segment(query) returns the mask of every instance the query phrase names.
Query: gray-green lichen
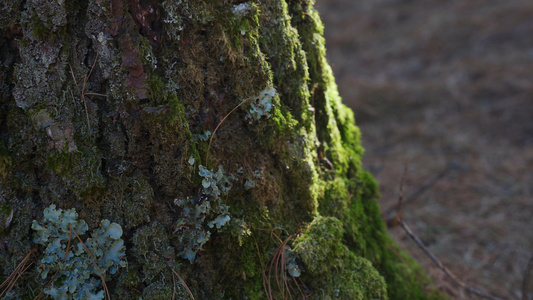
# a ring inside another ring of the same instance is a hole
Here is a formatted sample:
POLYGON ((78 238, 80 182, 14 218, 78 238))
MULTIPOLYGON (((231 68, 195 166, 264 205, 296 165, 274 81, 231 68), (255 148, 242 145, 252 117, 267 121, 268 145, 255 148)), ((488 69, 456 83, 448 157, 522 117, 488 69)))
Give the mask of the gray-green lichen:
POLYGON ((272 108, 272 99, 276 94, 276 90, 272 87, 268 87, 261 91, 259 95, 253 98, 251 103, 251 107, 248 112, 248 118, 252 121, 258 121, 263 117, 270 118, 270 112, 272 108))
POLYGON ((210 238, 211 232, 206 226, 213 229, 219 230, 231 220, 228 206, 222 202, 220 197, 228 194, 233 185, 232 182, 236 179, 226 174, 222 166, 219 166, 218 171, 214 172, 199 164, 199 174, 202 178, 202 194, 196 197, 187 197, 184 199, 175 199, 174 204, 182 209, 181 213, 177 221, 174 232, 183 248, 178 255, 193 262, 198 252, 210 238))
POLYGON ((142 281, 148 285, 161 280, 167 276, 172 276, 169 268, 173 266, 173 262, 175 255, 175 249, 170 244, 170 239, 163 225, 158 222, 154 222, 148 225, 138 228, 132 238, 133 244, 133 255, 139 259, 137 259, 140 264, 142 273, 142 281))
POLYGON ((74 209, 65 210, 59 209, 53 204, 44 209, 44 216, 41 222, 34 220, 31 228, 36 231, 33 241, 38 244, 45 246, 44 255, 39 262, 39 270, 42 280, 50 276, 53 280, 50 286, 44 289, 44 293, 55 299, 104 299, 104 291, 101 286, 101 282, 99 277, 104 278, 106 273, 113 275, 117 273, 118 269, 126 266, 125 249, 124 242, 121 238, 123 233, 121 226, 116 223, 111 223, 107 220, 102 220, 98 229, 94 230, 90 237, 84 242, 76 238, 85 234, 88 228, 84 220, 78 220, 78 215, 74 209))

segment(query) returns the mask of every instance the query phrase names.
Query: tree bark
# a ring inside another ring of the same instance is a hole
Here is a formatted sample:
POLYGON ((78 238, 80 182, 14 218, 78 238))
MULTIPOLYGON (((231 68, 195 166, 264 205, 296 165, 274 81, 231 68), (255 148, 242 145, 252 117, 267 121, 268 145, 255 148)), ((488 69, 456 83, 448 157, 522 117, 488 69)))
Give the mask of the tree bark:
MULTIPOLYGON (((196 299, 282 299, 290 297, 316 299, 424 299, 441 297, 425 288, 429 281, 416 265, 390 242, 377 206, 378 190, 375 181, 361 166, 362 146, 352 112, 341 103, 330 67, 326 63, 322 25, 311 1, 270 1, 46 0, 12 0, 1 4, 0 29, 2 42, 0 76, 0 200, 1 274, 6 278, 32 249, 38 250, 30 258, 34 263, 18 280, 9 295, 15 299, 34 298, 43 290, 54 299, 52 289, 69 281, 63 259, 57 259, 57 278, 43 276, 43 257, 53 257, 43 239, 36 238, 37 224, 44 224, 43 211, 56 204, 57 214, 75 209, 78 221, 84 220, 93 233, 105 219, 121 226, 125 266, 118 266, 115 273, 101 271, 112 299, 168 299, 189 297, 186 286, 175 276, 180 275, 196 299)), ((56 250, 75 254, 76 231, 56 250)), ((90 281, 77 283, 81 286, 92 284, 102 291, 99 275, 93 270, 90 281)), ((80 288, 65 292, 66 298, 80 297, 80 288)), ((74 272, 90 267, 91 261, 83 266, 69 266, 74 272)), ((79 232, 81 242, 91 234, 79 232)))

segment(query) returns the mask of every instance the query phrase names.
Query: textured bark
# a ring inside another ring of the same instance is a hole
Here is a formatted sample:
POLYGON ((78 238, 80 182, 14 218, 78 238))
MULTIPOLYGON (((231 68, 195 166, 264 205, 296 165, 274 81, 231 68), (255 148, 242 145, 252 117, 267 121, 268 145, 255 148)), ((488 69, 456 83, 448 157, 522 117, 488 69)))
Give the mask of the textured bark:
MULTIPOLYGON (((363 153, 352 112, 341 104, 330 68, 326 62, 322 26, 312 1, 209 1, 105 0, 77 1, 26 0, 1 3, 0 29, 2 42, 0 76, 0 161, 1 275, 8 276, 31 249, 37 249, 34 261, 42 259, 44 247, 33 242, 32 220, 41 221, 44 209, 52 204, 64 210, 74 208, 92 231, 105 218, 122 226, 128 266, 105 276, 112 299, 172 299, 173 295, 187 298, 186 288, 178 281, 173 282, 173 270, 180 274, 197 299, 277 299, 307 295, 312 299, 421 299, 441 297, 423 287, 429 282, 409 258, 400 253, 387 235, 379 213, 377 184, 361 167, 360 158, 363 153), (243 103, 223 121, 215 134, 215 128, 232 109, 243 103)), ((11 292, 14 298, 35 297, 51 278, 41 279, 38 267, 30 267, 11 292)))

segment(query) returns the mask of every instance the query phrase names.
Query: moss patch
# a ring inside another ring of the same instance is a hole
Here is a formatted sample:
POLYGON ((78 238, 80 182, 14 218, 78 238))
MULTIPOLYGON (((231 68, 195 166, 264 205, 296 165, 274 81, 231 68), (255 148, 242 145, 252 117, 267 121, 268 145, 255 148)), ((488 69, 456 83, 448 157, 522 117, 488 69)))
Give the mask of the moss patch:
POLYGON ((386 285, 383 278, 368 260, 357 256, 343 244, 343 225, 338 219, 330 217, 317 217, 309 226, 311 227, 302 233, 293 244, 294 251, 303 264, 302 280, 314 291, 313 299, 331 299, 335 298, 344 299, 387 299, 386 285))

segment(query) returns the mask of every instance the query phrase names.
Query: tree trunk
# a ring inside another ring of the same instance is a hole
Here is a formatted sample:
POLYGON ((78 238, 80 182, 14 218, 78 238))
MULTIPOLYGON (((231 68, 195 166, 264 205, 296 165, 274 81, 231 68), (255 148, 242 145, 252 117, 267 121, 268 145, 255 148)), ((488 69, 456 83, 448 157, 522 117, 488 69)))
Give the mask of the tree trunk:
POLYGON ((377 184, 359 163, 363 151, 351 111, 341 104, 331 71, 326 61, 322 25, 311 0, 277 1, 69 0, 13 0, 0 3, 1 60, 0 75, 0 200, 1 274, 6 279, 29 252, 32 264, 18 280, 8 295, 17 299, 35 298, 42 290, 48 297, 60 299, 104 299, 103 276, 111 299, 170 299, 189 296, 185 283, 197 299, 282 299, 290 297, 316 299, 421 299, 441 297, 425 288, 427 279, 410 259, 400 253, 388 237, 379 213, 377 184))

